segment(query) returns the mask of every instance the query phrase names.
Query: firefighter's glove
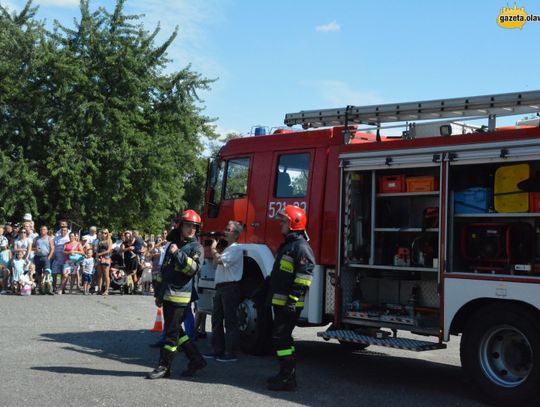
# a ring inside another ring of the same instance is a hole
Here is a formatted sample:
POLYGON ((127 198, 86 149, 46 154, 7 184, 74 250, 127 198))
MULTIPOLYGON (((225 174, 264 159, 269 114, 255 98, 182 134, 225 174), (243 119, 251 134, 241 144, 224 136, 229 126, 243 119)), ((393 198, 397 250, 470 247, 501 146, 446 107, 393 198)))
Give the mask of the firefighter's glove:
POLYGON ((285 307, 285 309, 289 312, 295 313, 297 308, 296 307, 296 303, 297 305, 298 298, 292 295, 289 295, 285 307))
POLYGON ((160 298, 155 298, 155 305, 159 308, 161 308, 163 304, 163 300, 160 298))

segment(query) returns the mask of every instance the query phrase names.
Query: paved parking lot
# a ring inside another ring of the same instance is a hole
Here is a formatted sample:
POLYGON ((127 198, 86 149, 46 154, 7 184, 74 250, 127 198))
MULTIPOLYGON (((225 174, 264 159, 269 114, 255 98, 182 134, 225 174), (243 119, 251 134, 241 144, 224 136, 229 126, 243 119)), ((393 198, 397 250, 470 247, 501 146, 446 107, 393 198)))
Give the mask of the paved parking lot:
MULTIPOLYGON (((315 333, 325 328, 296 328, 295 334, 299 356, 299 390, 293 393, 271 393, 264 388, 265 378, 274 373, 277 366, 273 358, 242 355, 239 362, 224 364, 214 361, 194 379, 186 380, 179 378, 186 362, 184 355, 178 354, 171 379, 152 381, 143 378, 157 363, 158 351, 147 346, 158 338, 148 330, 153 326, 156 311, 151 297, 111 295, 107 298, 99 296, 65 295, 64 296, 0 297, 0 406, 147 406, 151 405, 252 406, 298 405, 311 406, 482 406, 463 382, 459 365, 458 340, 451 342, 448 350, 417 353, 373 347, 358 353, 346 353, 339 344, 318 339, 315 333)), ((198 340, 201 352, 210 351, 208 340, 198 340)))

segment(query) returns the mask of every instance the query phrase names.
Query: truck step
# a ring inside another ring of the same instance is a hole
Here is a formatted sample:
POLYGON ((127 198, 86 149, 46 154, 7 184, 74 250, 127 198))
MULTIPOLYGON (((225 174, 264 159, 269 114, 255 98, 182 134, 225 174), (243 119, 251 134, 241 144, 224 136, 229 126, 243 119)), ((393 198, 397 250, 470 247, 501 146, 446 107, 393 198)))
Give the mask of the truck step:
POLYGON ((352 330, 328 330, 330 331, 320 332, 316 335, 325 339, 336 339, 340 341, 357 343, 361 344, 388 347, 406 350, 418 351, 424 351, 442 349, 446 348, 445 344, 405 338, 387 337, 389 338, 379 338, 367 335, 359 334, 352 330))

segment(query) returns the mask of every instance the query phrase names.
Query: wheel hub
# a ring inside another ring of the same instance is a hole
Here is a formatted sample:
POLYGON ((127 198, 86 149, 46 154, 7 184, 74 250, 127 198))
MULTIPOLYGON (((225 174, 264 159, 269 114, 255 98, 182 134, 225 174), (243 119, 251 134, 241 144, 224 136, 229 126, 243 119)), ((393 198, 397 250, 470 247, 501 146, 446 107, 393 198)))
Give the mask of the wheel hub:
POLYGON ((255 303, 250 299, 246 299, 241 302, 237 310, 237 315, 238 319, 239 329, 243 334, 250 335, 255 332, 256 328, 257 316, 257 311, 255 307, 255 303))
POLYGON ((533 355, 532 348, 526 336, 515 327, 505 325, 493 328, 485 334, 481 341, 480 354, 480 360, 482 368, 490 380, 500 386, 509 388, 518 386, 527 379, 533 368, 533 355))

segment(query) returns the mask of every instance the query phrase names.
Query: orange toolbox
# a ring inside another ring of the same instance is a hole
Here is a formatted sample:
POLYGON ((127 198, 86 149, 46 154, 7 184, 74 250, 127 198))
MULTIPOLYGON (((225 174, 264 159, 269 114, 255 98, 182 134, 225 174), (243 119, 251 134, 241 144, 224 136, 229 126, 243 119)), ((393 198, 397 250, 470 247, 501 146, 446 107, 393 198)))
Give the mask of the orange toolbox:
POLYGON ((437 181, 434 176, 416 176, 412 177, 406 177, 406 192, 428 192, 438 190, 438 186, 437 181))
POLYGON ((388 176, 379 176, 379 193, 392 193, 405 192, 405 177, 402 175, 392 175, 388 176))

